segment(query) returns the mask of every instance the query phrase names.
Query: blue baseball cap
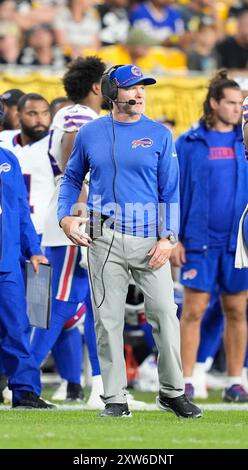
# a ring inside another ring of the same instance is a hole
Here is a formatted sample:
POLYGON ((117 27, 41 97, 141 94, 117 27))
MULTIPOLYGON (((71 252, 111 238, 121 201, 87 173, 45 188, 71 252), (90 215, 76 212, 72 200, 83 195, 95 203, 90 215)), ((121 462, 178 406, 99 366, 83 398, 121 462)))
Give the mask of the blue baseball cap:
POLYGON ((156 83, 155 79, 151 77, 144 77, 143 73, 139 67, 131 64, 127 65, 124 65, 119 67, 110 74, 110 79, 114 81, 118 88, 123 88, 132 86, 141 82, 145 85, 151 85, 156 83))

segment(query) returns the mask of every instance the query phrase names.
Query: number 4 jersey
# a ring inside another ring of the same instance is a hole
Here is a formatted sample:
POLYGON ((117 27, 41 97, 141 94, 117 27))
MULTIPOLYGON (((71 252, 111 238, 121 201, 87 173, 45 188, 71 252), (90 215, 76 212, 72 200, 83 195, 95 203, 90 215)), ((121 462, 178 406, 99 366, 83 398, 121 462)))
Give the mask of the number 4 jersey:
POLYGON ((19 139, 20 130, 15 130, 13 131, 4 131, 0 133, 0 146, 12 151, 19 161, 29 196, 29 203, 32 221, 38 234, 43 233, 44 221, 49 203, 54 192, 55 186, 55 176, 59 175, 59 170, 55 162, 51 162, 48 153, 48 147, 49 137, 47 136, 38 141, 28 145, 22 146, 19 139))

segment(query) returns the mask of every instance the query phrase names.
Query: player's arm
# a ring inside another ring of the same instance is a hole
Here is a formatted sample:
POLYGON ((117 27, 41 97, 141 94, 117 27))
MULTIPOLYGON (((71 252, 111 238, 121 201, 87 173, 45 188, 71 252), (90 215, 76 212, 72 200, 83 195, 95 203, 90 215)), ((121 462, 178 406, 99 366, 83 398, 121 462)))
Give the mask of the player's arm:
POLYGON ((38 237, 32 222, 30 215, 30 211, 28 203, 28 197, 27 192, 18 162, 17 161, 16 170, 16 188, 18 188, 19 207, 20 219, 21 250, 24 255, 31 261, 34 271, 39 272, 39 263, 48 263, 47 258, 42 254, 38 237))
POLYGON ((60 222, 66 216, 72 216, 75 212, 75 205, 78 201, 81 191, 84 178, 89 169, 89 165, 87 159, 84 149, 83 141, 88 140, 83 137, 84 132, 84 128, 81 127, 76 137, 72 153, 69 160, 65 170, 64 176, 61 183, 58 204, 58 219, 60 222))
MULTIPOLYGON (((61 150, 61 159, 62 171, 64 172, 68 161, 72 152, 72 151, 77 133, 77 131, 73 131, 75 132, 65 132, 62 139, 61 150)), ((88 196, 88 192, 85 184, 83 184, 80 195, 78 201, 80 203, 82 203, 82 207, 86 208, 86 205, 88 196)), ((83 217, 87 217, 87 211, 84 209, 80 215, 83 217)))
POLYGON ((75 132, 65 132, 62 138, 61 149, 61 160, 62 172, 64 173, 66 166, 72 152, 72 151, 74 144, 75 139, 77 134, 76 130, 75 132))
POLYGON ((168 131, 159 160, 158 169, 158 187, 159 209, 159 213, 161 225, 159 229, 159 234, 160 238, 147 255, 151 257, 148 265, 154 269, 158 269, 170 258, 173 247, 177 241, 177 237, 179 226, 179 171, 176 152, 171 133, 168 131))

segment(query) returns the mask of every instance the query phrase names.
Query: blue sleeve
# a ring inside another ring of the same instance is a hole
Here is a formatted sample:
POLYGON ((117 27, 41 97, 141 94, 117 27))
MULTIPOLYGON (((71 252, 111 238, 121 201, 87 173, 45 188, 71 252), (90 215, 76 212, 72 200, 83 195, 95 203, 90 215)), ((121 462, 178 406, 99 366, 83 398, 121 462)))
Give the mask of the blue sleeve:
POLYGON ((85 176, 89 170, 89 165, 85 153, 83 145, 84 133, 84 126, 80 128, 75 140, 73 149, 70 158, 66 167, 65 173, 62 179, 58 201, 58 220, 60 221, 63 217, 71 215, 73 212, 73 206, 78 200, 82 187, 85 176))
POLYGON ((178 157, 179 166, 180 172, 180 209, 181 207, 180 216, 180 226, 179 239, 183 242, 184 234, 184 229, 187 218, 187 216, 190 206, 190 173, 188 157, 188 150, 186 151, 185 135, 182 135, 176 142, 176 146, 178 157))
POLYGON ((16 161, 16 188, 18 188, 19 211, 20 217, 20 232, 21 250, 24 256, 29 259, 33 255, 37 255, 42 254, 40 247, 39 239, 31 219, 30 215, 30 211, 28 203, 28 196, 23 177, 18 161, 16 161))
POLYGON ((175 146, 170 132, 167 133, 164 145, 164 150, 162 155, 160 155, 158 169, 158 191, 159 197, 160 219, 161 222, 159 234, 160 238, 168 236, 171 233, 178 234, 179 230, 179 170, 177 156, 175 146))

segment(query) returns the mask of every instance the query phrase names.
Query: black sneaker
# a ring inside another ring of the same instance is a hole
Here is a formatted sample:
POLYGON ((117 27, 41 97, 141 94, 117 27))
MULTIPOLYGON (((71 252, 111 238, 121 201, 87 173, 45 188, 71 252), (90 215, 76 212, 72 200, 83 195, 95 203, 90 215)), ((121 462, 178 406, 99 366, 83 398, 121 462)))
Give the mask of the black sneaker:
POLYGON ((30 392, 26 391, 28 392, 23 392, 21 398, 17 401, 13 402, 12 407, 13 408, 40 409, 52 409, 56 408, 56 406, 52 404, 50 404, 46 402, 33 392, 30 392))
POLYGON ((67 387, 66 401, 83 401, 84 397, 84 394, 83 389, 81 385, 76 383, 72 383, 68 382, 67 387))
POLYGON ((8 382, 7 378, 4 374, 0 374, 0 403, 4 403, 4 398, 3 393, 4 389, 8 386, 8 382))
POLYGON ((175 398, 166 397, 163 393, 159 392, 159 396, 156 399, 156 403, 159 408, 165 411, 169 411, 175 413, 177 417, 188 418, 198 418, 202 417, 202 413, 201 409, 189 401, 189 400, 185 394, 175 398))
POLYGON ((100 414, 101 417, 131 417, 132 415, 128 408, 128 405, 126 404, 111 403, 106 405, 105 404, 105 408, 100 414))

